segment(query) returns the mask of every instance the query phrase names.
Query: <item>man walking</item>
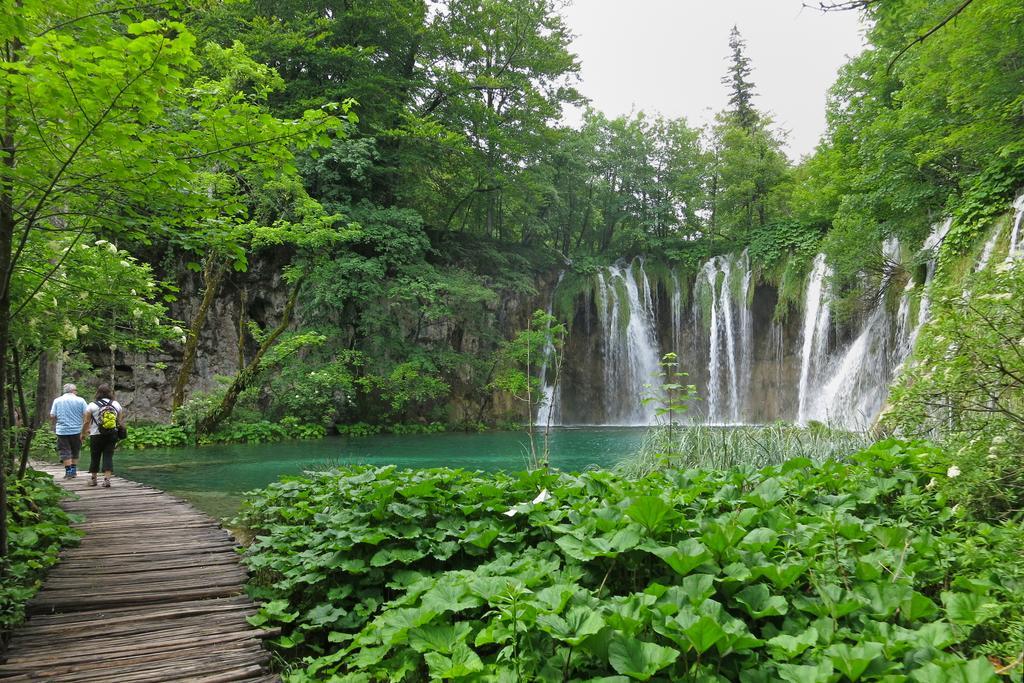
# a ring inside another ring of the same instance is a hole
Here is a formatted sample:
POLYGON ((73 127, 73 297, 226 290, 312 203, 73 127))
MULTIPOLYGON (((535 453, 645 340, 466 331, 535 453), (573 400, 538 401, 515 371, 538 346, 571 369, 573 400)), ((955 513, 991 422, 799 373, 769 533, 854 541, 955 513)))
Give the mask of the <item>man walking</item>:
POLYGON ((87 404, 85 400, 77 395, 77 389, 74 384, 68 383, 63 386, 63 395, 54 400, 50 411, 51 421, 57 436, 57 449, 61 460, 65 468, 65 478, 73 478, 77 476, 77 464, 82 444, 82 434, 83 418, 87 404))

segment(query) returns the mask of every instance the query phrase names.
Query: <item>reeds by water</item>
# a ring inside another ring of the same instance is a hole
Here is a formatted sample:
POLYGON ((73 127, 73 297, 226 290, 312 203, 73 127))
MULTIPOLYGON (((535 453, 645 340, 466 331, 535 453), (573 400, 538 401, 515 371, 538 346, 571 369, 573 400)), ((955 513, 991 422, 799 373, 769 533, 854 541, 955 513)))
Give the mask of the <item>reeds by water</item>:
POLYGON ((701 425, 678 427, 672 430, 672 438, 670 443, 667 426, 654 427, 648 432, 638 454, 621 462, 614 469, 627 476, 640 477, 654 471, 667 468, 682 469, 726 469, 742 466, 757 468, 779 464, 796 457, 805 457, 818 461, 841 459, 870 445, 873 441, 868 433, 836 430, 817 424, 804 428, 788 424, 779 423, 763 426, 724 427, 701 425))

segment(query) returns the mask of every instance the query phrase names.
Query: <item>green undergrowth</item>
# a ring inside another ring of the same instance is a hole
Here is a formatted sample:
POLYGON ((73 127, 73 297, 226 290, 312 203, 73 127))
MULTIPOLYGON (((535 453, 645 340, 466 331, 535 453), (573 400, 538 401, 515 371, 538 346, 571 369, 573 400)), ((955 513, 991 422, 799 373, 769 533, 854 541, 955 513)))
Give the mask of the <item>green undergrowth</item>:
POLYGON ((669 470, 634 479, 610 472, 481 474, 454 470, 406 470, 359 467, 286 479, 250 496, 236 522, 255 533, 244 560, 253 574, 251 593, 263 603, 252 624, 282 629, 271 641, 290 681, 630 681, 988 681, 998 679, 988 657, 1008 664, 1022 647, 1014 634, 1022 612, 1024 568, 1019 561, 1021 525, 993 526, 973 520, 929 485, 937 451, 928 445, 886 441, 837 464, 800 458, 760 470, 669 470))
POLYGON ((448 425, 442 422, 416 423, 374 424, 361 422, 346 424, 337 424, 333 427, 339 435, 354 437, 370 436, 383 433, 387 433, 399 435, 407 435, 441 433, 460 429, 455 425, 448 425))
POLYGON ((0 656, 5 649, 12 628, 23 622, 25 604, 40 589, 46 570, 57 562, 61 549, 77 543, 82 534, 71 527, 73 519, 58 504, 60 500, 71 495, 55 483, 49 474, 28 470, 23 478, 8 480, 8 531, 9 553, 6 558, 0 559, 0 656))
POLYGON ((665 425, 649 430, 637 454, 622 461, 615 469, 626 476, 637 477, 665 468, 680 469, 694 468, 722 470, 737 467, 763 467, 782 464, 796 456, 818 461, 845 459, 846 455, 867 448, 871 442, 869 434, 832 429, 823 424, 814 422, 806 428, 782 422, 763 426, 719 427, 700 424, 677 427, 670 432, 665 425))
MULTIPOLYGON (((286 440, 323 438, 326 434, 326 429, 321 425, 300 423, 296 420, 286 418, 278 423, 264 420, 253 422, 234 422, 226 424, 211 434, 200 436, 197 442, 201 445, 220 443, 268 443, 286 440)), ((119 442, 120 448, 133 449, 179 447, 193 445, 196 441, 193 434, 187 429, 179 425, 140 425, 129 427, 127 439, 119 442)))

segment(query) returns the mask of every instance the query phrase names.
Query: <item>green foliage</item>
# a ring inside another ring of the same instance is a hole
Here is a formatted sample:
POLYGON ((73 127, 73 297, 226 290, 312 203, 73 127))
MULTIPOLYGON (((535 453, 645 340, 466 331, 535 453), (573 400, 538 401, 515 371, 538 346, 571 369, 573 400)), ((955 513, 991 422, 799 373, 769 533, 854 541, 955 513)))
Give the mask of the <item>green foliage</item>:
POLYGON ((868 434, 837 430, 820 423, 813 422, 805 428, 779 421, 770 425, 723 428, 699 424, 689 425, 669 432, 665 425, 652 428, 645 437, 638 453, 621 461, 614 469, 630 477, 639 477, 664 468, 725 470, 733 468, 778 466, 793 458, 807 458, 817 462, 845 459, 848 454, 867 448, 871 442, 868 434))
POLYGON ((1024 506, 1024 357, 1021 353, 1021 341, 1024 337, 1024 310, 1020 305, 1024 292, 1024 261, 1018 258, 993 263, 962 281, 949 282, 935 287, 932 317, 919 334, 916 348, 902 382, 892 390, 892 409, 883 417, 886 423, 906 434, 940 434, 947 447, 946 465, 958 475, 939 477, 950 498, 989 519, 1019 516, 1024 506))
POLYGON ((962 255, 976 242, 982 230, 990 225, 993 218, 1006 211, 1006 206, 1012 201, 1014 194, 1024 183, 1024 159, 1016 154, 1013 158, 1002 160, 985 169, 982 173, 968 181, 961 198, 954 207, 953 216, 954 220, 949 232, 943 241, 943 256, 962 255))
POLYGON ((192 441, 190 433, 180 425, 132 425, 128 430, 127 438, 118 442, 119 448, 132 450, 150 448, 169 448, 189 445, 192 441))
POLYGON ((70 526, 74 520, 58 505, 61 500, 71 495, 55 483, 49 474, 28 470, 23 478, 11 481, 8 489, 9 541, 9 554, 0 561, 0 644, 6 645, 12 629, 24 620, 26 602, 40 589, 47 570, 57 562, 62 549, 75 544, 83 534, 70 526))
POLYGON ((383 425, 369 424, 361 422, 347 424, 337 424, 333 427, 340 436, 353 436, 358 437, 374 435, 383 432, 383 425))
POLYGON ((683 383, 689 375, 678 370, 677 354, 671 352, 664 355, 659 363, 660 371, 656 378, 659 382, 655 385, 647 384, 645 388, 650 394, 641 399, 643 404, 654 404, 656 421, 665 427, 666 438, 661 456, 669 458, 676 454, 674 433, 677 423, 689 409, 690 403, 696 399, 696 385, 683 383))
MULTIPOLYGON (((318 439, 326 436, 326 429, 323 425, 303 423, 297 418, 285 418, 276 423, 263 420, 251 422, 234 421, 226 424, 212 434, 201 436, 199 444, 222 443, 266 443, 294 439, 318 439)), ((140 425, 129 428, 127 439, 118 442, 118 447, 133 450, 151 448, 168 448, 186 446, 194 443, 194 433, 179 425, 140 425)))
POLYGON ((776 267, 790 254, 795 252, 802 259, 812 259, 818 249, 821 239, 821 233, 816 227, 790 220, 779 222, 755 229, 751 232, 748 249, 751 260, 767 270, 776 267))
POLYGON ((510 394, 513 399, 522 403, 525 409, 523 417, 527 423, 532 423, 535 409, 540 407, 541 394, 540 387, 544 378, 539 376, 541 368, 546 366, 550 354, 559 354, 563 345, 566 333, 565 325, 542 310, 536 310, 533 315, 527 328, 522 330, 512 339, 502 345, 495 362, 497 368, 490 388, 510 394))
POLYGON ((1021 542, 1021 526, 989 527, 947 507, 945 496, 926 489, 939 453, 929 446, 888 441, 852 457, 848 464, 797 459, 765 470, 664 471, 634 481, 604 471, 572 475, 541 472, 483 475, 460 471, 353 468, 285 480, 251 496, 237 521, 257 534, 245 557, 255 579, 250 590, 264 603, 251 624, 282 629, 271 644, 295 667, 286 677, 294 681, 493 677, 497 680, 574 680, 616 676, 670 680, 832 680, 837 673, 851 680, 995 680, 991 664, 970 654, 977 644, 998 642, 1004 625, 1019 620, 1023 568, 1006 549, 1021 542))

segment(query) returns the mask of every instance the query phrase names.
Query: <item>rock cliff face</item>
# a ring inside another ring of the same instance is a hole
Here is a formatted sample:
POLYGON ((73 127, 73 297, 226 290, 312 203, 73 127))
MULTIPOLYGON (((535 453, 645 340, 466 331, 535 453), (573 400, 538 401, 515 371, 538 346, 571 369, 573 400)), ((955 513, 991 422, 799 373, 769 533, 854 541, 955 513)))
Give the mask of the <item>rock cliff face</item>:
MULTIPOLYGON (((264 328, 277 324, 288 297, 288 287, 280 275, 286 254, 271 254, 268 258, 253 262, 247 272, 226 274, 201 332, 191 379, 185 396, 219 387, 217 377, 232 377, 240 367, 239 326, 251 320, 264 328)), ((119 399, 129 409, 132 420, 166 422, 170 420, 171 394, 183 356, 183 344, 170 342, 158 351, 143 353, 96 354, 91 360, 102 376, 112 374, 119 399)), ((538 282, 538 292, 533 295, 510 293, 499 297, 485 309, 487 335, 460 320, 451 319, 423 328, 418 335, 420 343, 449 348, 458 352, 487 357, 495 351, 494 330, 502 338, 509 338, 527 325, 533 311, 546 305, 555 279, 542 277, 538 282)), ((453 388, 448 406, 449 420, 459 423, 525 417, 522 406, 508 396, 483 392, 476 386, 469 367, 457 368, 448 380, 453 388)), ((204 291, 201 276, 183 268, 176 278, 181 291, 170 312, 171 317, 186 323, 196 314, 204 291)), ((402 316, 396 313, 395 324, 404 336, 412 332, 415 316, 402 316)), ((256 351, 256 345, 248 334, 242 351, 247 359, 256 351)), ((303 323, 298 315, 296 328, 303 323)))
MULTIPOLYGON (((250 336, 239 351, 239 324, 251 320, 263 327, 277 323, 288 298, 288 290, 280 275, 284 255, 270 254, 268 258, 254 262, 247 272, 225 274, 209 312, 199 340, 193 372, 185 396, 218 387, 217 376, 233 376, 239 370, 240 352, 248 356, 257 350, 250 336)), ((113 360, 105 354, 92 359, 96 367, 109 369, 113 364, 116 393, 133 420, 164 422, 170 421, 171 395, 183 357, 183 344, 169 342, 157 351, 144 353, 116 353, 113 360)), ((177 301, 171 305, 170 316, 187 324, 197 312, 203 293, 203 286, 200 275, 182 268, 176 279, 179 290, 177 301)))
POLYGON ((641 374, 651 363, 638 361, 641 356, 658 359, 668 352, 676 353, 677 371, 686 373, 679 383, 696 385, 698 400, 691 402, 688 419, 725 423, 764 423, 779 419, 795 420, 800 369, 799 321, 793 316, 783 324, 773 320, 778 296, 775 286, 750 284, 747 293, 726 290, 730 310, 724 311, 722 289, 731 283, 721 275, 714 276, 715 291, 707 290, 699 278, 660 278, 653 283, 639 262, 624 267, 612 278, 629 277, 639 280, 639 291, 651 294, 637 299, 646 311, 634 312, 629 297, 620 295, 626 289, 598 276, 597 283, 574 298, 556 411, 558 423, 568 425, 647 424, 652 420, 652 407, 640 403, 660 381, 656 376, 641 374), (613 326, 628 329, 630 318, 638 317, 651 329, 647 335, 618 334, 613 326), (647 342, 652 348, 641 348, 647 342))

